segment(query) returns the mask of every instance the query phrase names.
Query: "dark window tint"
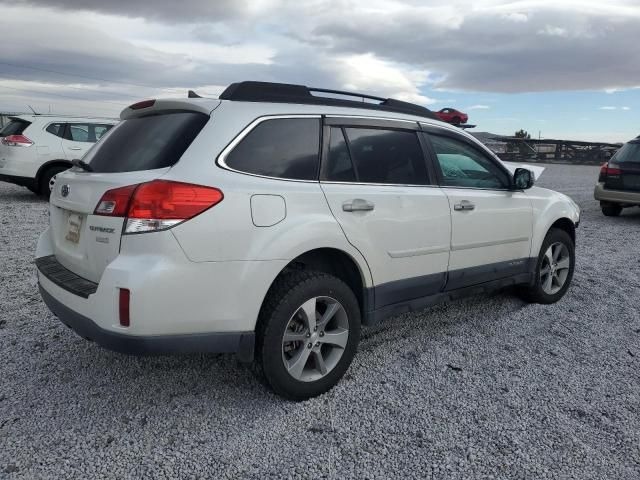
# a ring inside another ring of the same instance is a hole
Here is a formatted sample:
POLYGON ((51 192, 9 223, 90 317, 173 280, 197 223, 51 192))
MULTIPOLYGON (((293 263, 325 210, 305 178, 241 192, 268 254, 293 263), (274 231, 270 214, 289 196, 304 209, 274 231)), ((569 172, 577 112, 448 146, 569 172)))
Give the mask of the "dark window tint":
POLYGON ((49 125, 46 129, 47 132, 59 137, 63 137, 64 135, 65 124, 61 123, 56 123, 49 125))
POLYGON ((618 150, 612 158, 611 161, 612 164, 630 163, 640 163, 640 142, 632 142, 624 145, 618 150))
POLYGON ((120 172, 148 170, 171 166, 178 162, 180 158, 204 126, 210 117, 204 114, 192 112, 175 112, 134 118, 122 121, 105 135, 101 142, 97 143, 83 158, 97 172, 120 172))
POLYGON ((275 119, 265 121, 259 124, 236 146, 226 158, 226 163, 229 167, 239 171, 267 176, 292 179, 313 180, 317 178, 319 154, 319 119, 275 119))
POLYGON ((344 130, 348 139, 350 152, 358 181, 367 183, 402 184, 415 184, 420 185, 427 184, 427 175, 425 162, 422 150, 415 132, 379 129, 345 128, 344 130))
POLYGON ((0 130, 0 137, 5 137, 11 135, 21 135, 24 131, 31 123, 27 121, 17 119, 13 119, 0 130))
POLYGON ((430 135, 431 141, 438 159, 443 179, 443 185, 452 186, 495 189, 507 188, 509 184, 508 175, 485 154, 463 141, 444 136, 430 135))
POLYGON ((327 158, 326 179, 332 181, 354 182, 356 178, 352 163, 342 129, 333 127, 330 133, 330 144, 327 158))

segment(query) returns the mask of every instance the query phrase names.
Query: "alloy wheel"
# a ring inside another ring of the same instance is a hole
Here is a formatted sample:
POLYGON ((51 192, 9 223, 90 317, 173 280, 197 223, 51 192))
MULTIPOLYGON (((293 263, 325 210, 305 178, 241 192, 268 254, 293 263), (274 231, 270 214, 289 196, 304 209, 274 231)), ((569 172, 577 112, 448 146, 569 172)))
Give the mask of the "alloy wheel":
POLYGON ((563 287, 568 277, 571 264, 571 260, 569 250, 566 245, 560 242, 556 242, 549 246, 544 255, 540 271, 540 280, 543 291, 549 295, 554 295, 563 287))
POLYGON ((295 380, 309 382, 318 380, 324 377, 336 367, 342 357, 348 342, 349 332, 349 323, 345 308, 336 299, 322 296, 309 299, 296 310, 290 319, 283 334, 282 345, 282 358, 286 370, 295 380))

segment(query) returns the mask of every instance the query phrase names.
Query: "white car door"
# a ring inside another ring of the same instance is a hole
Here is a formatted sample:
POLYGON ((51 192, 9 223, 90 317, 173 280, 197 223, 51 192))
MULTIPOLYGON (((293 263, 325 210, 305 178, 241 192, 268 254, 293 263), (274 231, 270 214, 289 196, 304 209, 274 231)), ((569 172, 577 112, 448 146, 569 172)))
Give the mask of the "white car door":
POLYGON ((434 152, 440 183, 449 200, 451 215, 451 241, 447 290, 465 287, 516 275, 526 275, 531 269, 531 248, 533 213, 530 199, 524 192, 510 189, 511 180, 509 172, 478 145, 458 133, 442 129, 430 129, 426 135, 434 152))
POLYGON ((370 267, 374 283, 375 309, 440 293, 444 285, 449 255, 450 217, 447 197, 439 187, 430 185, 425 155, 413 123, 385 124, 385 128, 371 128, 371 120, 365 125, 354 120, 355 125, 349 125, 349 119, 327 119, 327 123, 334 126, 325 126, 325 151, 321 175, 321 185, 333 214, 342 228, 349 242, 361 252, 370 267))

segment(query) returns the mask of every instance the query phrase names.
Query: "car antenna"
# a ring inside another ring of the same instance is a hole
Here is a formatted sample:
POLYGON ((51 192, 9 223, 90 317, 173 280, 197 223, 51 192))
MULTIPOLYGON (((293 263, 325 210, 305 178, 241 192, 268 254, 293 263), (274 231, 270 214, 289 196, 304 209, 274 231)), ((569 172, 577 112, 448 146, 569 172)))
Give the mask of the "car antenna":
POLYGON ((33 112, 34 115, 39 115, 31 105, 27 105, 29 109, 33 112))

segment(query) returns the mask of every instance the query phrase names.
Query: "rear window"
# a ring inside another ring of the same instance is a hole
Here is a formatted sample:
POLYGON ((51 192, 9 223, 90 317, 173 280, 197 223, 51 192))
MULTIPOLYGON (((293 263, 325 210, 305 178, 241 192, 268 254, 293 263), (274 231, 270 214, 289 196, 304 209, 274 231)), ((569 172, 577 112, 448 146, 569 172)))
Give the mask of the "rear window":
POLYGON ((202 129, 210 117, 202 113, 179 111, 152 115, 124 120, 104 134, 102 140, 93 147, 85 156, 83 160, 91 165, 93 171, 103 173, 124 172, 157 169, 172 166, 178 162, 183 154, 202 129))
POLYGON ((226 158, 226 165, 236 170, 254 174, 287 179, 312 180, 317 179, 319 157, 320 119, 309 119, 291 118, 267 120, 257 125, 235 148, 226 158))
POLYGON ((24 130, 32 123, 27 121, 18 119, 12 119, 5 127, 0 130, 0 137, 5 137, 11 135, 18 135, 23 134, 24 130))
POLYGON ((611 159, 611 163, 640 163, 640 142, 631 142, 622 146, 611 159))

